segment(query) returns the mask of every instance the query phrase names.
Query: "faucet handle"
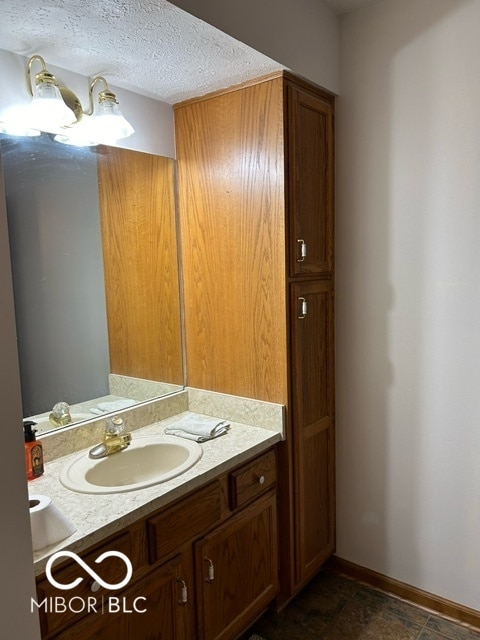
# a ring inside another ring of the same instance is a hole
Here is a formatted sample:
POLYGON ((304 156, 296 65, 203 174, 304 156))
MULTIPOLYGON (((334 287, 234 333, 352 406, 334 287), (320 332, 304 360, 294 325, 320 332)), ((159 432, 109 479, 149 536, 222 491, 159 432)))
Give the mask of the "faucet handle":
POLYGON ((119 435, 124 429, 124 423, 122 418, 118 416, 114 416, 107 424, 106 429, 106 433, 113 435, 119 435))
POLYGON ((49 420, 55 427, 66 426, 72 423, 72 419, 70 413, 70 408, 67 403, 62 401, 55 404, 52 411, 49 415, 49 420))
POLYGON ((68 404, 68 403, 62 401, 55 404, 52 410, 53 415, 58 419, 59 419, 70 413, 70 408, 68 404))

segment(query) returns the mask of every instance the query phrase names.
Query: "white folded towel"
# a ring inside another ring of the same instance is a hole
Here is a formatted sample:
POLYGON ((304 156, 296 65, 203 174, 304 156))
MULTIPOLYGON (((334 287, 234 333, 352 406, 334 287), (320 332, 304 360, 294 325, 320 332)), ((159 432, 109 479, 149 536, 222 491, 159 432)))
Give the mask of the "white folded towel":
POLYGON ((113 401, 103 402, 90 409, 90 412, 96 415, 102 415, 102 414, 121 410, 127 408, 136 404, 136 401, 131 399, 126 398, 124 399, 120 399, 113 401))
POLYGON ((227 433, 230 428, 230 424, 226 421, 216 419, 198 414, 190 414, 176 421, 174 425, 165 428, 165 434, 174 435, 199 442, 204 442, 227 433))

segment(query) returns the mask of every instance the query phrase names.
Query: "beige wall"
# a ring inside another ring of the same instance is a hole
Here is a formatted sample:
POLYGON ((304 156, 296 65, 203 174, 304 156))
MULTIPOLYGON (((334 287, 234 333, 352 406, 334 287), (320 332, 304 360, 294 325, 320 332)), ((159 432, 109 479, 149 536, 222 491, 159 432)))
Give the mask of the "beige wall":
POLYGON ((0 472, 0 484, 3 488, 2 513, 2 522, 0 538, 0 563, 3 588, 0 600, 0 621, 2 637, 35 640, 40 637, 37 614, 30 614, 30 597, 35 595, 31 540, 24 452, 18 362, 16 346, 12 285, 11 281, 8 237, 2 172, 0 163, 0 354, 0 403, 2 415, 1 432, 2 436, 0 472))
POLYGON ((171 0, 173 4, 187 11, 289 68, 294 72, 334 92, 338 92, 338 19, 329 8, 319 0, 271 0, 259 2, 255 0, 244 0, 240 2, 233 0, 171 0))
POLYGON ((480 516, 480 114, 479 36, 480 4, 477 0, 389 0, 344 17, 341 28, 341 87, 337 115, 338 148, 337 199, 337 320, 338 556, 476 609, 480 606, 480 555, 478 551, 480 516))

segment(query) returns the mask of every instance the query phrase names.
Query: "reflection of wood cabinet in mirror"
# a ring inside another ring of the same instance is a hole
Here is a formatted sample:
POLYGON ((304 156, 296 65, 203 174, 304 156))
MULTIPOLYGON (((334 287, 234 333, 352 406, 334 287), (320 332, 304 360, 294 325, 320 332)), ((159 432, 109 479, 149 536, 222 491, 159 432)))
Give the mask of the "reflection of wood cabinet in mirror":
POLYGON ((98 157, 99 186, 110 359, 111 373, 183 385, 178 267, 175 220, 174 179, 174 161, 167 158, 116 148, 109 148, 98 157))

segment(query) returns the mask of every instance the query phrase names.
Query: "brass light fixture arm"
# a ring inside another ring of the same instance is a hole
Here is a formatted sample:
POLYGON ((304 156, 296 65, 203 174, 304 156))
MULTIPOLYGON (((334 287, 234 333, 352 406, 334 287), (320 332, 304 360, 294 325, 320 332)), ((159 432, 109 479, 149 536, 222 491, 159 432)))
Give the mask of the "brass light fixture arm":
POLYGON ((37 61, 42 65, 42 69, 35 77, 37 85, 39 81, 43 81, 50 82, 58 86, 56 80, 55 76, 48 71, 44 59, 40 55, 36 54, 28 60, 26 72, 27 86, 29 92, 32 97, 34 92, 33 90, 31 76, 31 69, 34 62, 37 61))
POLYGON ((103 82, 105 88, 98 94, 99 102, 109 101, 118 104, 116 99, 116 95, 111 91, 108 84, 106 80, 103 76, 96 76, 91 82, 89 88, 89 109, 83 112, 87 115, 92 115, 94 110, 93 90, 96 83, 99 82, 103 82))

